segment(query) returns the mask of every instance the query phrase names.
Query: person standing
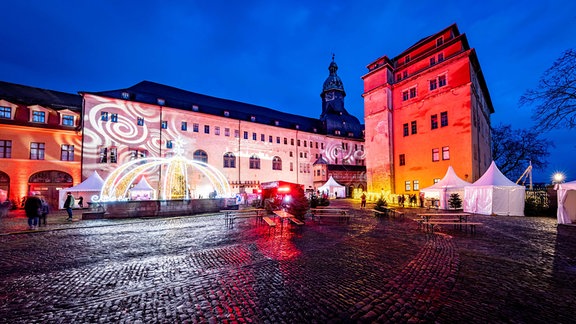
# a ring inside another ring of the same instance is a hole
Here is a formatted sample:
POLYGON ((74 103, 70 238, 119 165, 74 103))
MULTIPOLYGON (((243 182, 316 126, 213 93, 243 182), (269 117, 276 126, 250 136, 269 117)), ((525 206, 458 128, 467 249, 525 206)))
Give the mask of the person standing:
POLYGON ((42 211, 42 203, 40 198, 36 196, 29 196, 26 200, 24 206, 25 211, 28 221, 29 229, 35 229, 38 225, 39 217, 42 211))
POLYGON ((47 224, 47 216, 49 213, 49 206, 46 200, 42 197, 41 198, 41 211, 39 220, 38 224, 39 226, 43 225, 46 226, 47 224))
POLYGON ((366 206, 366 196, 364 192, 361 196, 361 209, 364 209, 366 206))
POLYGON ((72 221, 73 220, 72 207, 74 203, 74 198, 70 192, 67 193, 67 197, 66 199, 63 207, 66 209, 68 216, 67 220, 70 221, 72 221))

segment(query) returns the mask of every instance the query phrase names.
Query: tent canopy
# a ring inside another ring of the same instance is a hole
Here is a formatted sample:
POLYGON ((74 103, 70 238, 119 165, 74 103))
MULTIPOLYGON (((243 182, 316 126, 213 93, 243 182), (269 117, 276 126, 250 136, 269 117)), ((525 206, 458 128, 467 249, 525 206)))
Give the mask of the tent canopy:
MULTIPOLYGON (((98 197, 104 183, 103 179, 99 175, 95 170, 91 175, 82 182, 75 186, 66 188, 59 189, 59 208, 63 208, 63 205, 66 199, 66 193, 71 192, 75 194, 76 198, 85 195, 90 198, 88 201, 93 200, 94 196, 98 197)), ((73 206, 74 208, 78 207, 75 202, 73 206)))
POLYGON ((339 197, 344 198, 346 194, 346 187, 340 184, 330 176, 329 180, 323 185, 317 189, 321 192, 327 192, 329 196, 334 197, 339 197))
POLYGON ((524 216, 525 194, 525 187, 516 184, 504 176, 493 161, 490 166, 482 176, 475 182, 471 185, 465 187, 464 200, 464 211, 486 215, 505 215, 524 216))
POLYGON ((150 186, 145 177, 142 177, 142 179, 135 186, 130 189, 130 199, 135 200, 148 200, 152 199, 155 191, 155 189, 150 186))
POLYGON ((437 199, 440 204, 439 209, 448 209, 448 198, 451 194, 455 193, 459 194, 460 198, 463 199, 465 186, 470 185, 470 183, 458 177, 455 172, 451 165, 449 166, 445 175, 440 181, 436 183, 431 186, 421 189, 420 192, 424 194, 424 198, 429 199, 437 199))
POLYGON ((557 193, 557 199, 558 203, 557 216, 558 224, 569 224, 576 223, 576 180, 571 182, 563 183, 556 185, 557 193))

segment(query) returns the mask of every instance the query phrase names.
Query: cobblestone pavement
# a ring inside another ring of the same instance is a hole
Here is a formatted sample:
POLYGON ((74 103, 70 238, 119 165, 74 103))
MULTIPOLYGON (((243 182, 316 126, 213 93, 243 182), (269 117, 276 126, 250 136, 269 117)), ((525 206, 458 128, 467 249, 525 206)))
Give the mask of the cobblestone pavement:
MULTIPOLYGON (((222 215, 120 220, 86 220, 67 223, 63 214, 51 215, 48 226, 29 232, 22 216, 13 215, 0 221, 0 322, 13 323, 275 323, 348 323, 352 322, 463 323, 573 323, 576 306, 576 226, 557 226, 554 218, 474 216, 474 220, 483 223, 474 235, 447 227, 433 234, 422 233, 411 219, 415 217, 416 209, 407 209, 405 219, 376 219, 369 211, 355 210, 356 217, 348 224, 319 224, 309 219, 301 229, 294 229, 287 224, 274 230, 251 219, 237 220, 233 226, 226 226, 222 215)), ((332 204, 357 208, 359 203, 348 200, 339 200, 332 204)))

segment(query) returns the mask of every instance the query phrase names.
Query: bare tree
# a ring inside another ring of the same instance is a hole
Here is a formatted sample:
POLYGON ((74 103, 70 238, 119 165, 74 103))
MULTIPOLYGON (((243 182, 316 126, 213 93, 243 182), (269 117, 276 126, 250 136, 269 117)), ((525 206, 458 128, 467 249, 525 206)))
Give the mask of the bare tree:
POLYGON ((539 126, 543 130, 550 130, 560 127, 576 128, 576 51, 569 49, 558 59, 554 63, 543 75, 540 79, 537 88, 528 90, 520 99, 520 105, 535 105, 534 114, 534 118, 539 126))
POLYGON ((510 179, 514 181, 520 177, 531 161, 533 169, 543 170, 549 162, 545 159, 550 155, 548 149, 555 146, 550 140, 546 139, 540 138, 541 133, 533 129, 524 129, 514 130, 511 125, 501 125, 492 128, 492 149, 493 159, 499 167, 500 171, 510 179))

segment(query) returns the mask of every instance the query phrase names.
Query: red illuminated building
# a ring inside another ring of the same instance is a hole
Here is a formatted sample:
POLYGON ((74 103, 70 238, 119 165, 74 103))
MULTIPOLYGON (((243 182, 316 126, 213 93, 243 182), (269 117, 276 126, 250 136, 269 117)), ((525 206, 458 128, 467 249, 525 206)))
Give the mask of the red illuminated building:
POLYGON ((364 77, 364 101, 367 157, 366 162, 369 191, 393 194, 412 194, 441 180, 450 164, 462 179, 472 182, 478 179, 489 166, 491 162, 490 116, 494 111, 486 83, 475 50, 469 46, 466 35, 460 33, 455 24, 437 33, 421 40, 394 58, 381 57, 368 65, 368 72, 364 77))
POLYGON ((4 82, 0 82, 0 189, 6 197, 20 206, 23 197, 31 193, 44 195, 53 208, 57 207, 59 189, 69 187, 81 181, 81 142, 80 115, 82 99, 79 95, 75 95, 4 82))

